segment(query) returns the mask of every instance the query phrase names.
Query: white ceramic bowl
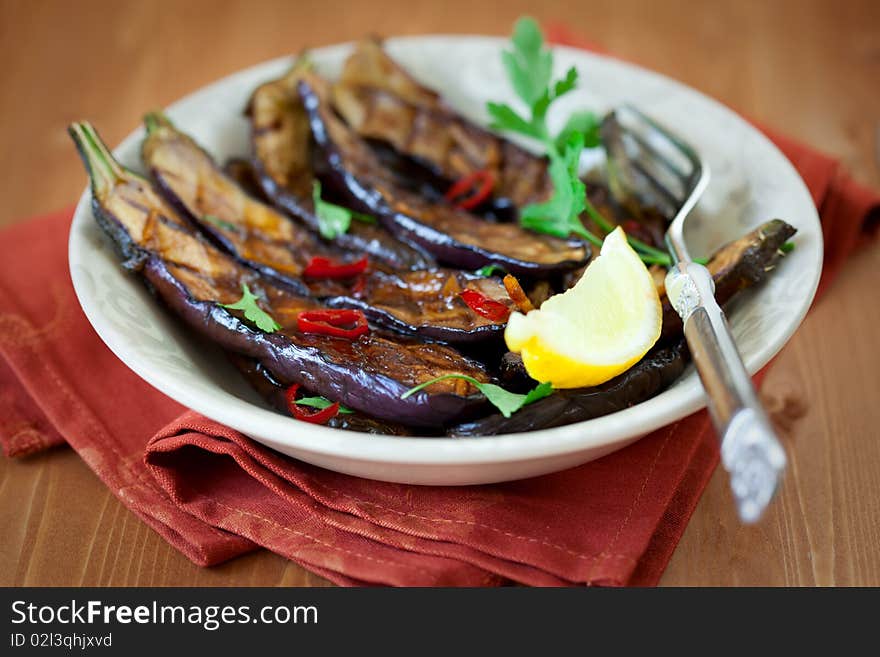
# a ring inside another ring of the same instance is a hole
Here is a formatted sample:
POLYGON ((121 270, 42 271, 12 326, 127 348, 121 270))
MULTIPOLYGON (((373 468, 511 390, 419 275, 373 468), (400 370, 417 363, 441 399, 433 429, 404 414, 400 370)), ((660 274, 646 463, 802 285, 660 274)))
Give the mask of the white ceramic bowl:
MULTIPOLYGON (((623 447, 655 429, 686 416, 705 405, 704 392, 692 367, 667 391, 629 409, 578 424, 527 433, 468 439, 435 439, 376 436, 306 424, 269 410, 213 346, 206 344, 160 307, 137 278, 125 273, 92 217, 87 189, 78 203, 70 234, 69 257, 72 280, 84 312, 107 346, 138 375, 175 400, 286 454, 329 469, 365 477, 405 483, 451 485, 494 482, 538 475, 586 462, 623 447)), ((753 374, 778 352, 801 322, 815 293, 822 264, 822 239, 818 217, 807 189, 790 163, 768 140, 729 109, 686 86, 659 75, 613 59, 562 47, 554 49, 557 74, 573 64, 580 70, 581 88, 561 99, 549 120, 559 123, 576 106, 602 111, 628 101, 675 129, 697 147, 712 169, 713 182, 688 226, 688 241, 696 253, 705 253, 771 218, 780 217, 797 227, 796 246, 764 285, 741 296, 730 311, 731 325, 748 370, 753 374)), ((433 36, 389 40, 389 51, 428 85, 440 90, 454 106, 476 121, 485 122, 485 101, 513 99, 498 57, 506 41, 487 37, 433 36)), ((218 160, 247 153, 247 126, 241 110, 255 86, 282 73, 291 63, 286 57, 231 75, 180 100, 167 109, 171 118, 210 150, 218 160)), ((320 72, 336 76, 350 46, 344 44, 313 51, 312 56, 320 72)), ((139 170, 139 146, 144 133, 139 128, 114 151, 124 164, 139 170)))

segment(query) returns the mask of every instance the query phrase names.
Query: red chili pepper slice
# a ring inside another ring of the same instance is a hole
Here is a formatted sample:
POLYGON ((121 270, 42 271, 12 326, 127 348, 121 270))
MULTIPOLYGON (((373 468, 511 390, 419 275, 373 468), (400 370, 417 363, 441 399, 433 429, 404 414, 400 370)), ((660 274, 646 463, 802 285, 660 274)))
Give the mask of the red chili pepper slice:
POLYGON ((457 208, 468 210, 476 207, 490 196, 495 184, 495 177, 489 170, 477 170, 455 182, 446 193, 444 198, 449 202, 453 202, 457 208))
POLYGON ((362 311, 354 309, 323 309, 319 310, 300 311, 297 316, 297 329, 303 333, 313 333, 349 339, 355 339, 369 331, 366 317, 362 311))
POLYGON ((309 410, 304 407, 299 406, 296 402, 296 397, 300 384, 292 384, 285 392, 285 397, 290 411, 294 418, 299 420, 316 424, 324 424, 337 415, 341 406, 337 402, 323 409, 309 410))
POLYGON ((466 289, 459 294, 466 304, 476 313, 488 319, 495 321, 502 321, 507 319, 510 314, 510 309, 505 305, 473 289, 466 289))
POLYGON ((344 279, 348 278, 352 278, 366 271, 368 264, 368 260, 365 256, 353 262, 345 263, 341 263, 326 257, 316 256, 311 258, 303 272, 304 276, 314 278, 344 279))

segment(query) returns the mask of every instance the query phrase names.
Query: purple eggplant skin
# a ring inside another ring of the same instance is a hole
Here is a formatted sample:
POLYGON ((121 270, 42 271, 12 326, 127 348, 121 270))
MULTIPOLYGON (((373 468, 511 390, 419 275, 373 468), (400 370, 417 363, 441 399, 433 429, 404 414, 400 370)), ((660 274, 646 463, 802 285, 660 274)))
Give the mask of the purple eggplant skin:
MULTIPOLYGON (((296 83, 303 73, 312 67, 307 57, 301 57, 283 77, 261 84, 252 94, 245 113, 249 120, 253 170, 263 193, 278 209, 310 229, 316 236, 320 235, 320 223, 316 213, 312 194, 315 175, 309 125, 297 92, 296 83)), ((349 250, 369 255, 372 260, 394 270, 411 270, 428 268, 436 264, 429 255, 395 238, 380 226, 353 221, 348 231, 334 236, 332 243, 349 250)))
MULTIPOLYGON (((397 270, 414 270, 427 269, 437 265, 435 259, 424 250, 406 241, 392 237, 387 231, 380 227, 353 222, 353 227, 347 232, 339 234, 333 239, 333 243, 346 250, 364 253, 385 266, 397 270)), ((262 191, 272 204, 288 215, 301 222, 317 233, 319 229, 319 221, 315 213, 311 198, 303 198, 277 182, 267 173, 263 165, 258 159, 254 158, 252 164, 262 191)))
MULTIPOLYGON (((254 390, 276 410, 285 415, 291 415, 288 405, 286 394, 287 388, 277 381, 258 361, 229 352, 226 356, 248 382, 254 390)), ((377 419, 359 412, 340 413, 327 422, 325 426, 372 434, 405 436, 413 434, 413 429, 399 424, 377 419)), ((311 396, 306 392, 300 392, 301 396, 311 396)))
POLYGON ((308 115, 315 143, 326 164, 325 183, 339 193, 347 196, 349 202, 363 211, 377 216, 385 227, 396 236, 429 252, 440 262, 464 269, 474 270, 493 263, 518 276, 537 278, 582 267, 590 257, 590 250, 579 240, 563 240, 529 232, 512 224, 495 224, 443 204, 432 203, 386 179, 393 174, 383 169, 367 144, 336 117, 327 99, 326 82, 307 73, 298 83, 299 92, 308 115), (460 234, 468 233, 473 241, 462 241, 441 230, 438 226, 457 226, 460 234), (522 252, 527 244, 538 257, 530 259, 504 252, 522 252), (331 130, 344 135, 348 144, 342 144, 331 134, 331 130), (387 189, 384 193, 376 187, 377 182, 387 189), (352 168, 354 161, 358 161, 356 174, 352 168), (482 240, 477 240, 477 231, 481 231, 482 240), (364 180, 367 171, 371 180, 364 180))
POLYGON ((335 245, 326 243, 273 207, 258 201, 220 169, 207 151, 162 115, 154 113, 146 116, 147 136, 142 145, 142 159, 155 185, 170 205, 238 262, 257 271, 265 278, 300 295, 322 299, 326 305, 336 308, 359 308, 376 325, 408 335, 452 343, 477 342, 501 336, 506 323, 487 319, 473 312, 458 296, 456 290, 473 289, 513 309, 512 301, 499 280, 447 269, 388 272, 374 266, 359 280, 364 286, 356 296, 353 292, 353 281, 346 282, 321 279, 303 279, 304 271, 313 256, 321 256, 340 261, 350 261, 362 255, 345 252, 335 245))
POLYGON ((526 406, 507 419, 499 413, 451 427, 447 433, 454 437, 472 437, 524 432, 555 427, 588 420, 622 410, 646 400, 660 393, 680 377, 689 359, 687 348, 682 340, 674 345, 654 348, 640 361, 630 369, 600 386, 589 388, 555 390, 552 395, 526 406))
POLYGON ((482 366, 447 347, 389 338, 373 333, 354 340, 300 333, 291 327, 272 334, 255 329, 220 304, 238 300, 244 282, 265 301, 276 318, 295 326, 299 310, 324 307, 312 299, 297 296, 268 282, 221 252, 178 216, 145 179, 120 167, 89 124, 75 124, 69 128, 92 180, 93 206, 98 222, 107 232, 131 270, 141 275, 152 292, 173 312, 200 335, 228 350, 259 360, 276 379, 287 385, 295 383, 356 410, 365 410, 378 418, 418 427, 437 427, 478 414, 487 404, 481 394, 463 394, 471 387, 441 384, 442 389, 430 393, 424 390, 405 399, 400 398, 410 387, 447 373, 463 373, 489 380, 482 366))
POLYGON ((377 418, 416 427, 441 426, 463 416, 472 415, 485 405, 479 395, 465 397, 449 394, 417 394, 405 399, 400 399, 409 387, 390 377, 364 371, 356 362, 342 363, 327 360, 321 348, 296 344, 283 334, 258 331, 215 303, 196 300, 170 272, 162 258, 151 255, 143 265, 142 274, 165 304, 180 318, 202 336, 223 348, 259 360, 276 380, 300 384, 306 388, 355 409, 368 409, 377 418))

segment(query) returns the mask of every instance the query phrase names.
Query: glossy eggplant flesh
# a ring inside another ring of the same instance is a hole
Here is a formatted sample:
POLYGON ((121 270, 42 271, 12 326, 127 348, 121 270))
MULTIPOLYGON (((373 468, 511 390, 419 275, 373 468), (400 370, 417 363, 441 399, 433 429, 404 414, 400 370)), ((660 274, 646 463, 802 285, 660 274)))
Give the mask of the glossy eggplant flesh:
POLYGON ((638 363, 622 374, 599 386, 588 388, 555 390, 552 395, 526 406, 507 419, 499 413, 461 424, 449 429, 448 434, 457 437, 473 437, 522 432, 555 427, 591 419, 619 411, 651 398, 665 389, 681 375, 687 362, 687 350, 682 340, 675 345, 655 347, 638 363))
POLYGON ((473 270, 493 263, 518 276, 541 277, 578 268, 589 259, 589 250, 579 240, 567 240, 530 232, 513 223, 493 223, 448 204, 432 202, 406 189, 387 168, 383 167, 367 143, 345 124, 334 112, 329 101, 330 90, 327 82, 311 73, 304 73, 299 82, 299 90, 310 119, 311 130, 316 143, 326 161, 329 181, 340 191, 348 194, 352 203, 376 216, 395 235, 428 251, 439 261, 459 268, 473 270))
MULTIPOLYGON (((286 396, 287 387, 278 382, 266 368, 257 360, 229 352, 226 356, 256 392, 277 411, 286 415, 291 415, 286 396)), ((412 435, 413 430, 399 424, 375 418, 360 412, 356 411, 351 413, 339 413, 327 422, 326 426, 366 433, 388 435, 412 435)), ((302 391, 300 397, 314 396, 307 391, 302 391)))
POLYGON ((512 310, 515 306, 497 277, 487 278, 463 271, 439 268, 410 271, 387 271, 376 267, 347 280, 303 276, 312 257, 319 256, 340 262, 356 260, 358 256, 326 243, 270 206, 251 197, 219 168, 207 152, 163 117, 153 115, 148 118, 148 134, 142 149, 144 163, 167 200, 208 234, 228 253, 282 286, 324 300, 328 306, 360 308, 370 321, 382 327, 426 338, 452 342, 475 341, 501 335, 506 324, 506 317, 490 319, 472 310, 459 295, 464 289, 472 289, 512 310))
POLYGON ((298 383, 317 394, 375 417, 412 426, 440 426, 475 415, 486 403, 469 382, 457 378, 439 382, 404 400, 400 396, 413 386, 447 374, 463 374, 484 382, 490 379, 482 366, 449 347, 371 332, 354 340, 298 331, 297 318, 300 311, 326 308, 319 301, 278 285, 234 260, 194 230, 152 189, 148 181, 118 165, 89 124, 75 124, 69 128, 92 180, 93 207, 97 220, 115 242, 129 268, 140 273, 154 293, 193 330, 227 350, 256 359, 283 385, 298 383), (259 307, 281 326, 271 333, 255 328, 241 313, 222 306, 239 301, 244 284, 259 298, 259 307))
MULTIPOLYGON (((312 193, 315 176, 312 138, 308 118, 300 100, 297 89, 298 80, 310 67, 308 59, 302 56, 287 74, 278 79, 267 82, 256 89, 249 100, 247 112, 251 126, 251 139, 254 169, 263 192, 277 207, 312 230, 316 235, 320 234, 320 223, 315 211, 312 193)), ((428 268, 434 264, 433 259, 423 251, 397 239, 380 226, 357 221, 353 221, 348 231, 336 235, 332 240, 337 245, 350 250, 368 254, 373 261, 397 270, 428 268)))
POLYGON ((333 104, 344 120, 362 137, 383 140, 399 151, 427 165, 448 181, 454 181, 480 170, 492 172, 495 182, 492 195, 497 199, 506 199, 514 207, 545 201, 551 197, 553 189, 546 158, 535 155, 473 123, 447 105, 439 95, 416 82, 408 72, 389 56, 378 39, 368 38, 358 42, 345 63, 340 79, 333 87, 333 104))

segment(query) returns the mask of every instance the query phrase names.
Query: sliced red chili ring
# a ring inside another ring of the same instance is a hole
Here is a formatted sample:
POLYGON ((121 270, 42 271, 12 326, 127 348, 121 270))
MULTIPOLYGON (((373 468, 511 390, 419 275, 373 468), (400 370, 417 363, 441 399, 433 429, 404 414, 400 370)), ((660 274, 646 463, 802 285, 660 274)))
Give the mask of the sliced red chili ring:
POLYGON ((463 300, 473 311, 482 316, 493 321, 502 321, 507 319, 510 314, 510 310, 506 305, 491 298, 482 293, 472 289, 465 289, 459 295, 463 300))
POLYGON ((489 171, 484 169, 476 171, 461 178, 452 185, 445 194, 445 200, 452 203, 458 208, 468 210, 476 207, 490 196, 495 184, 495 176, 489 171))
POLYGON ((369 331, 366 317, 362 311, 354 309, 322 309, 316 310, 301 311, 297 316, 297 322, 298 330, 303 333, 313 333, 349 339, 355 339, 369 331))
POLYGON ((352 278, 366 271, 368 264, 368 260, 365 256, 353 262, 341 263, 332 259, 320 256, 311 257, 311 259, 303 271, 304 276, 314 278, 344 279, 348 278, 352 278))
POLYGON ((340 408, 338 401, 323 409, 309 410, 305 407, 299 406, 296 402, 296 397, 300 384, 292 384, 285 392, 285 397, 289 409, 294 418, 299 420, 316 424, 324 424, 337 415, 340 408))

